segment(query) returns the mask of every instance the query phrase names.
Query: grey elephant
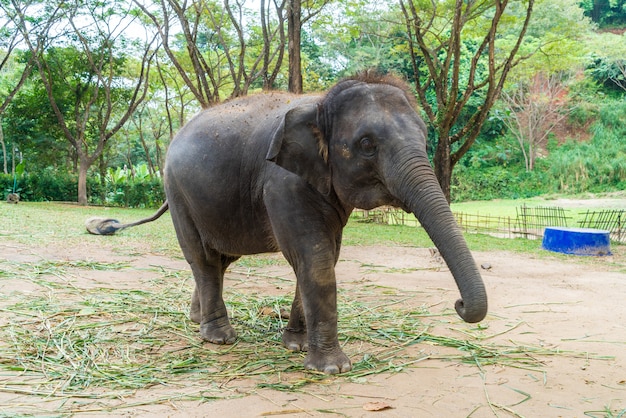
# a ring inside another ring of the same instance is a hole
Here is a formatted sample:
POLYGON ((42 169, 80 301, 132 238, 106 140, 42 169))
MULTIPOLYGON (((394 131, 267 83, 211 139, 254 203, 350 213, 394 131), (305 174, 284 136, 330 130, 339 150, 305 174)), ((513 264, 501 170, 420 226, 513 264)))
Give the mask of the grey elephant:
MULTIPOLYGON (((288 349, 307 351, 304 367, 332 374, 349 371, 352 363, 339 346, 335 267, 339 256, 343 229, 353 208, 371 209, 383 205, 396 206, 413 213, 430 236, 449 268, 462 295, 454 307, 466 322, 480 322, 487 314, 487 296, 480 274, 435 177, 426 152, 426 127, 416 112, 416 103, 407 86, 396 77, 364 72, 338 83, 324 95, 299 96, 282 93, 266 93, 232 100, 201 112, 182 128, 170 145, 166 159, 164 184, 167 200, 160 213, 169 207, 179 243, 196 282, 191 304, 191 319, 199 324, 202 339, 218 344, 229 344, 235 341, 236 333, 230 323, 222 295, 224 274, 228 266, 242 255, 281 251, 296 273, 297 284, 290 317, 281 339, 288 349)), ((95 228, 90 232, 106 234, 127 226, 109 221, 101 233, 95 228)))

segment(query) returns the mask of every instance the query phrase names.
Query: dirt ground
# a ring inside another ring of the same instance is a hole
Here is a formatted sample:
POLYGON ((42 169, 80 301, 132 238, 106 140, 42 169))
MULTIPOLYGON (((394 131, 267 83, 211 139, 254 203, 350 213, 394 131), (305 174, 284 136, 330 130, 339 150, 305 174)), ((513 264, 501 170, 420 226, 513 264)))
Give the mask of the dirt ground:
MULTIPOLYGON (((241 417, 276 416, 301 417, 326 416, 369 417, 582 417, 614 417, 626 415, 626 245, 614 246, 612 257, 575 257, 546 252, 536 255, 522 255, 511 252, 473 252, 489 294, 489 315, 480 325, 463 323, 453 311, 458 292, 448 269, 426 248, 374 246, 343 247, 337 270, 340 299, 368 297, 369 306, 392 294, 404 310, 429 312, 419 323, 432 335, 479 342, 486 347, 495 346, 493 366, 458 360, 468 352, 431 341, 403 345, 399 353, 411 359, 411 364, 402 364, 402 358, 394 358, 391 370, 353 379, 333 375, 305 385, 293 392, 264 387, 262 377, 224 379, 180 379, 115 397, 98 396, 98 389, 85 397, 71 397, 55 392, 36 392, 28 378, 5 368, 0 369, 0 416, 241 417), (526 367, 524 362, 499 361, 498 356, 507 356, 507 349, 531 360, 526 367), (208 393, 202 401, 189 401, 189 394, 208 393)), ((78 293, 82 289, 146 289, 160 270, 185 272, 186 287, 180 291, 190 293, 191 282, 187 264, 181 258, 152 253, 146 248, 119 249, 98 237, 84 236, 78 249, 62 242, 38 246, 11 239, 0 239, 0 329, 15 321, 14 311, 6 309, 15 297, 23 298, 55 291, 14 277, 9 270, 18 265, 40 266, 44 261, 73 263, 71 278, 45 269, 36 273, 50 282, 69 283, 78 293), (124 269, 93 269, 93 263, 123 263, 124 269)), ((235 265, 227 274, 225 287, 249 295, 291 295, 296 278, 280 255, 268 255, 270 261, 250 268, 235 265)), ((347 341, 343 350, 355 361, 366 349, 347 341)), ((362 312, 364 327, 376 328, 369 310, 362 312)), ((0 341, 0 363, 7 365, 15 361, 2 354, 4 341, 0 341)), ((291 379, 307 379, 306 371, 291 372, 291 379)), ((575 200, 558 203, 575 208, 575 200)), ((339 333, 348 326, 339 318, 339 333)), ((623 208, 623 198, 616 203, 623 208)), ((241 324, 234 325, 241 334, 241 324)))
MULTIPOLYGON (((260 387, 255 377, 215 383, 206 377, 215 399, 203 402, 175 400, 172 395, 199 391, 198 384, 153 387, 136 391, 123 399, 104 400, 45 397, 7 391, 3 381, 8 378, 6 373, 0 374, 0 416, 30 415, 63 415, 70 405, 73 416, 218 417, 288 416, 293 417, 331 416, 368 417, 480 417, 507 416, 540 417, 623 416, 626 412, 626 276, 621 245, 619 262, 613 257, 581 258, 550 255, 531 256, 504 252, 474 252, 478 265, 485 264, 482 272, 489 296, 490 311, 479 332, 486 344, 533 347, 539 351, 535 354, 526 348, 526 355, 538 361, 539 367, 521 367, 504 364, 480 366, 440 358, 455 353, 459 349, 433 344, 415 344, 405 348, 422 359, 392 372, 371 375, 355 381, 336 376, 304 386, 301 391, 289 392, 260 387), (108 401, 117 408, 108 413, 93 407, 105 408, 108 401), (85 404, 85 413, 76 412, 76 405, 85 404), (366 409, 377 405, 385 408, 374 412, 366 409), (168 402, 158 401, 167 395, 168 402)), ((339 288, 348 293, 366 285, 384 292, 409 295, 402 303, 408 307, 427 307, 434 317, 424 320, 432 335, 476 335, 476 325, 465 324, 451 312, 459 294, 449 271, 425 248, 379 247, 344 247, 337 269, 339 288)), ((80 251, 70 251, 66 248, 35 248, 11 241, 0 242, 0 257, 23 262, 43 258, 60 260, 88 258, 101 262, 129 262, 130 268, 122 272, 85 270, 79 272, 77 286, 101 282, 126 288, 141 288, 152 273, 146 266, 162 266, 175 269, 187 270, 185 261, 156 254, 136 254, 125 256, 99 245, 97 240, 89 240, 80 251)), ((280 287, 287 291, 294 282, 289 267, 281 263, 255 269, 256 276, 281 277, 280 285, 273 279, 246 281, 246 274, 239 269, 229 272, 226 285, 244 292, 273 294, 280 287)), ((0 275, 0 293, 35 291, 0 275)), ((348 343, 344 349, 350 357, 359 349, 348 343)))

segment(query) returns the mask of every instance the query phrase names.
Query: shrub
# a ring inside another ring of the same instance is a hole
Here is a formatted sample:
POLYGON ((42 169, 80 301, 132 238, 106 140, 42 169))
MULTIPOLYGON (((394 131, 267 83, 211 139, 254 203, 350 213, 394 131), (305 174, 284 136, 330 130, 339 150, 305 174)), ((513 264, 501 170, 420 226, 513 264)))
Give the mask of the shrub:
POLYGON ((626 182, 626 153, 623 141, 626 136, 626 103, 608 102, 600 111, 599 118, 591 127, 592 137, 591 141, 582 143, 570 141, 553 151, 549 158, 550 162, 549 167, 550 176, 556 180, 552 191, 575 193, 586 192, 604 192, 622 188, 626 182))
POLYGON ((546 192, 544 174, 540 169, 532 172, 527 172, 523 169, 516 169, 512 167, 494 166, 475 169, 464 167, 454 171, 452 185, 452 197, 454 201, 504 199, 515 199, 533 197, 546 192))
MULTIPOLYGON (((165 198, 161 179, 145 176, 117 178, 115 183, 106 178, 103 183, 98 176, 89 176, 87 186, 90 203, 132 207, 158 207, 164 202, 165 198)), ((50 168, 37 172, 28 172, 18 177, 17 190, 22 201, 77 201, 77 175, 50 168)), ((0 174, 0 188, 3 200, 13 191, 14 177, 9 174, 0 174)))
POLYGON ((24 191, 21 197, 25 200, 36 201, 60 201, 73 202, 77 201, 77 182, 78 184, 77 175, 49 168, 37 173, 26 173, 23 179, 24 183, 22 187, 24 191))
POLYGON ((13 193, 14 179, 12 175, 8 174, 0 173, 0 189, 2 192, 1 196, 3 200, 6 200, 7 196, 9 193, 13 193))
POLYGON ((165 196, 162 183, 159 178, 145 178, 143 179, 128 180, 122 183, 115 184, 113 189, 107 194, 107 203, 127 207, 159 207, 165 200, 165 196))

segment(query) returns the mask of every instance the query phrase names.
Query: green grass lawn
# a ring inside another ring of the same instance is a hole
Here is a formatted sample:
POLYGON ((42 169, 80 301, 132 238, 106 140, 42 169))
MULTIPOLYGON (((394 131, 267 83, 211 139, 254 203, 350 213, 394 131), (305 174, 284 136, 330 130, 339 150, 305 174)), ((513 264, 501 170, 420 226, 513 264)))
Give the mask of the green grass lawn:
POLYGON ((530 208, 539 207, 562 207, 566 212, 566 216, 571 217, 571 226, 578 225, 578 222, 583 219, 585 213, 589 210, 615 209, 622 202, 621 209, 626 209, 626 194, 622 193, 613 194, 619 200, 615 200, 606 207, 595 207, 594 196, 585 195, 577 197, 575 196, 563 196, 564 199, 573 200, 580 202, 590 202, 587 208, 584 204, 579 207, 568 207, 560 204, 558 200, 561 196, 538 197, 523 199, 508 200, 474 201, 455 203, 451 203, 451 209, 455 212, 461 212, 469 214, 476 214, 500 217, 510 217, 515 218, 517 213, 517 209, 524 205, 530 208))
MULTIPOLYGON (((95 216, 115 218, 122 222, 130 222, 152 215, 154 209, 133 209, 102 207, 81 207, 75 204, 59 203, 35 203, 23 202, 16 205, 0 204, 0 237, 10 237, 14 240, 37 245, 57 244, 62 242, 71 245, 79 244, 83 240, 101 239, 86 232, 84 225, 86 219, 95 216)), ((423 229, 411 226, 383 225, 364 222, 351 218, 344 231, 343 245, 391 245, 425 247, 432 247, 433 244, 423 229)), ((114 245, 124 248, 132 248, 137 240, 150 246, 151 251, 180 256, 180 252, 168 211, 160 220, 123 231, 114 237, 114 245)), ((534 253, 540 252, 541 240, 535 240, 498 238, 481 234, 466 234, 466 239, 471 249, 480 251, 503 250, 534 253)), ((515 208, 521 206, 523 202, 516 200, 497 200, 491 201, 461 203, 452 205, 453 210, 471 214, 478 213, 487 215, 515 217, 515 208)), ((524 200, 528 206, 548 206, 549 201, 537 199, 524 200)))

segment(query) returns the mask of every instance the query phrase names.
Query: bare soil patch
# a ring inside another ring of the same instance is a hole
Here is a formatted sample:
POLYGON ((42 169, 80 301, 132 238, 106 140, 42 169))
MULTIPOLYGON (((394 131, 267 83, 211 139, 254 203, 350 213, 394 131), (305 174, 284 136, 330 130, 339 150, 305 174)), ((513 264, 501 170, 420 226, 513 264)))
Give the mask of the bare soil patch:
MULTIPOLYGON (((624 416, 626 408, 626 279, 623 246, 617 248, 613 257, 586 259, 553 255, 532 256, 504 252, 474 252, 476 262, 489 268, 482 270, 490 300, 490 315, 478 326, 463 323, 453 311, 458 292, 448 270, 423 247, 344 247, 337 269, 341 302, 362 310, 340 317, 339 332, 351 336, 345 316, 358 315, 363 330, 377 335, 375 343, 344 337, 345 352, 358 363, 376 357, 388 359, 388 368, 350 376, 321 376, 295 368, 264 373, 175 375, 132 390, 86 385, 82 392, 66 392, 69 376, 52 376, 43 361, 39 370, 11 369, 22 361, 14 356, 11 341, 0 341, 0 416, 30 415, 67 416, 129 416, 162 417, 250 416, 455 417, 527 416, 532 417, 624 416), (406 314, 397 321, 397 330, 409 322, 435 338, 411 341, 393 332, 394 327, 380 322, 381 312, 393 310, 406 314), (446 337, 464 344, 447 346, 446 337)), ((27 321, 15 303, 50 297, 50 303, 69 303, 103 288, 102 299, 91 301, 92 310, 106 309, 107 291, 129 291, 129 311, 137 291, 153 291, 157 295, 180 294, 183 302, 173 301, 172 310, 181 314, 154 321, 176 321, 191 329, 195 326, 184 317, 192 287, 187 265, 182 259, 153 253, 125 255, 89 237, 80 248, 62 246, 41 248, 10 241, 0 242, 0 328, 6 336, 15 324, 45 332, 45 323, 55 323, 42 306, 40 317, 27 321)), ((228 303, 235 303, 235 298, 292 297, 296 280, 280 255, 267 255, 233 267, 227 276, 228 303)), ((157 348, 173 352, 197 344, 207 360, 213 355, 226 356, 228 348, 202 344, 170 330, 171 346, 157 348)), ((246 346, 251 363, 264 355, 243 337, 236 347, 246 346)), ((279 354, 300 365, 303 355, 276 348, 279 354)), ((238 322, 235 311, 234 326, 244 336, 249 326, 238 322)), ((232 353, 230 360, 235 366, 247 361, 232 353)), ((120 329, 122 337, 133 332, 129 324, 120 329)), ((82 307, 74 316, 94 314, 82 307)), ((258 367, 266 371, 271 363, 258 367)), ((33 309, 24 305, 23 313, 33 309)))

